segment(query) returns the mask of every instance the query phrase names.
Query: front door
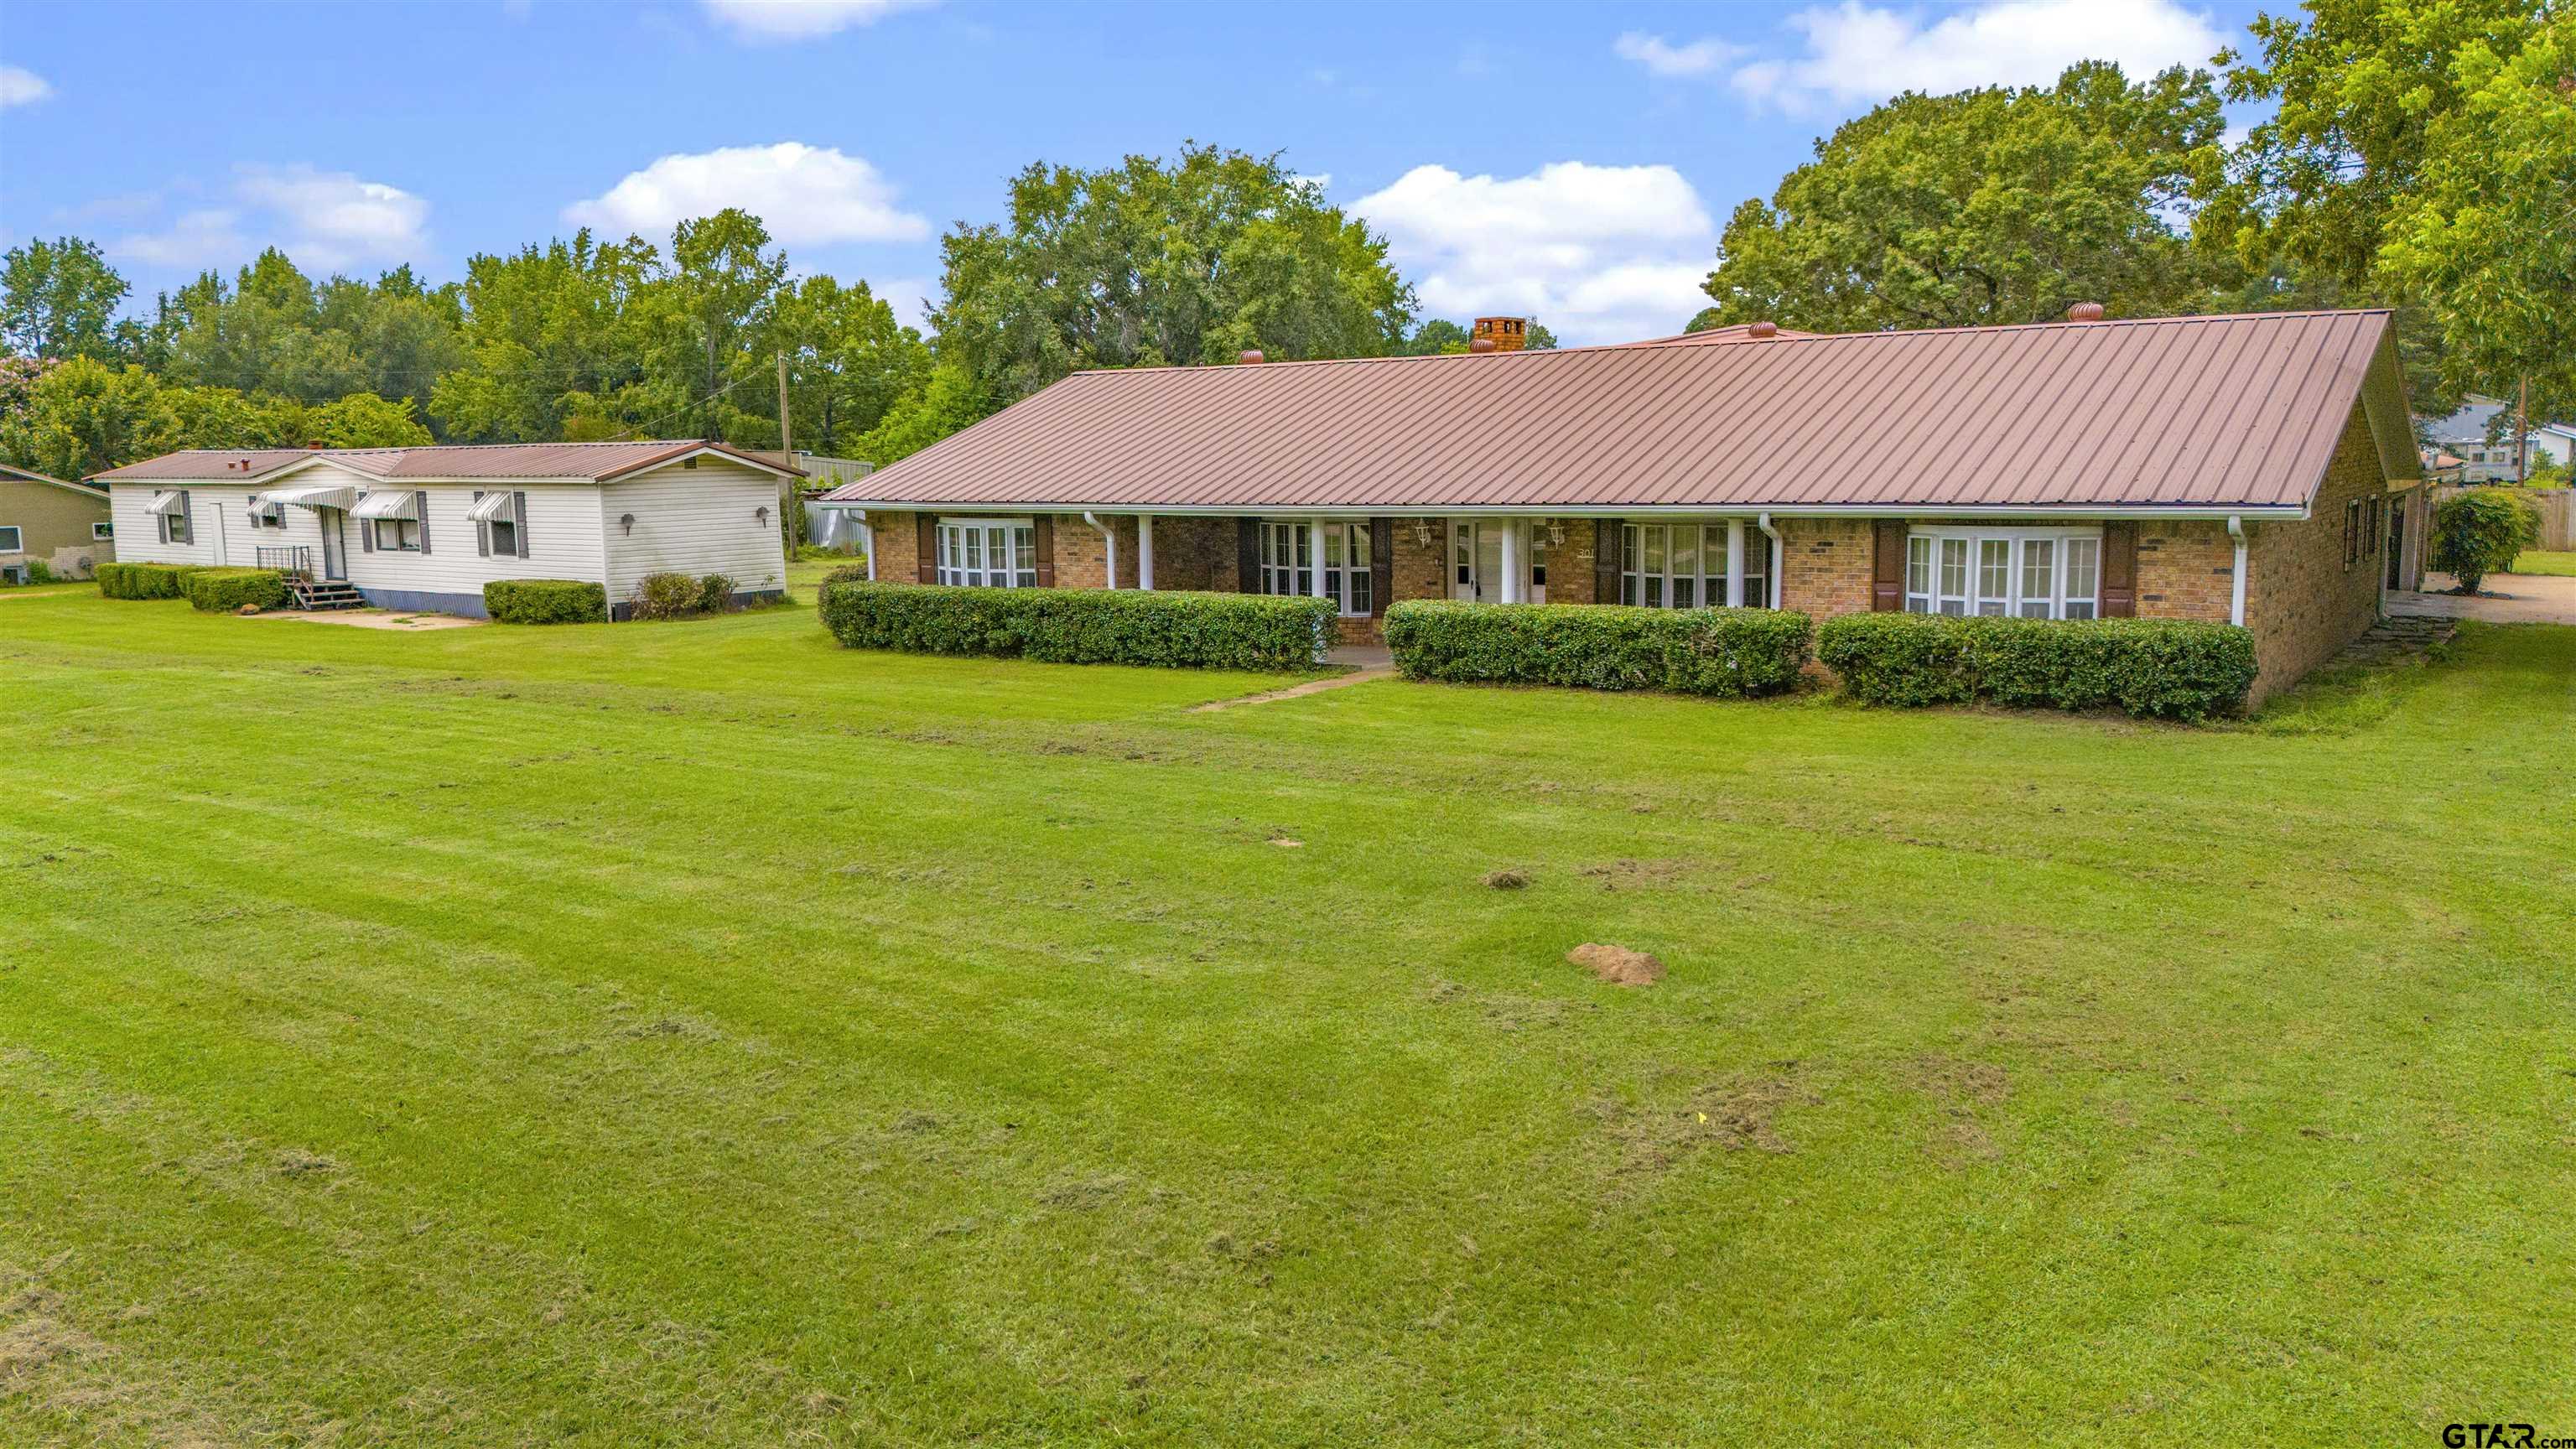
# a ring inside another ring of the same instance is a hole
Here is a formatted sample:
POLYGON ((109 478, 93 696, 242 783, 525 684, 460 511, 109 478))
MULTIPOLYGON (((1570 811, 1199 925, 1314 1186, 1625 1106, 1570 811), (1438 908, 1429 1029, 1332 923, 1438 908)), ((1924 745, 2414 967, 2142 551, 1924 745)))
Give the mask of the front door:
POLYGON ((344 525, 346 515, 344 510, 332 508, 316 509, 322 539, 324 578, 330 581, 346 581, 344 525))
POLYGON ((1511 520, 1462 520, 1452 523, 1452 599, 1488 603, 1504 603, 1504 529, 1519 530, 1521 596, 1525 602, 1546 602, 1544 541, 1538 528, 1511 520))
POLYGON ((2389 529, 2386 548, 2386 586, 2391 589, 2403 589, 2405 573, 2405 499, 2399 498, 2389 512, 2389 529))

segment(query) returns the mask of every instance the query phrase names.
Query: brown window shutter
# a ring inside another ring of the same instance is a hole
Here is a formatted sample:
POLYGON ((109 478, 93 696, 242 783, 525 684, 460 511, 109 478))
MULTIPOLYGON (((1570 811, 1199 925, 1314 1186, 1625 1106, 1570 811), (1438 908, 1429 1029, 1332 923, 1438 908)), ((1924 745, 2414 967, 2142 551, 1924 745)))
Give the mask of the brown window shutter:
POLYGON ((1260 591, 1259 527, 1257 520, 1250 518, 1238 519, 1238 593, 1256 593, 1260 591))
POLYGON ((1624 521, 1619 519, 1602 519, 1597 521, 1596 534, 1595 603, 1617 603, 1621 601, 1624 545, 1624 521))
POLYGON ((1373 615, 1382 617, 1391 599, 1392 575, 1392 555, 1395 527, 1391 518, 1375 518, 1370 521, 1372 591, 1373 615))
POLYGON ((1875 522, 1871 609, 1875 612, 1902 612, 1905 606, 1906 570, 1909 525, 1904 519, 1882 519, 1875 522))
POLYGON ((2138 565, 2138 525, 2133 522, 2112 521, 2104 524, 2099 580, 2099 616, 2107 618, 2136 617, 2138 565))
POLYGON ((924 513, 917 515, 917 582, 928 584, 937 582, 937 521, 934 515, 924 513))
POLYGON ((1053 550, 1053 519, 1051 515, 1039 514, 1033 520, 1033 548, 1037 585, 1043 588, 1051 588, 1056 586, 1056 574, 1053 550))

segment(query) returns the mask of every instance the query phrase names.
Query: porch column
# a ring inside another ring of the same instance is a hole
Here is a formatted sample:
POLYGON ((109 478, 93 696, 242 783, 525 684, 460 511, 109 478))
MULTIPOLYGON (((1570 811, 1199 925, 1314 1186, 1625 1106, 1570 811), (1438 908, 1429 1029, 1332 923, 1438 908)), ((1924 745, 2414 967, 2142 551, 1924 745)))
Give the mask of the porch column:
POLYGON ((1501 521, 1500 532, 1502 583, 1500 600, 1505 603, 1525 602, 1520 523, 1516 520, 1501 521))
POLYGON ((1138 540, 1138 588, 1144 591, 1152 591, 1155 587, 1153 577, 1153 546, 1152 515, 1141 515, 1137 516, 1138 540))
POLYGON ((1324 530, 1333 526, 1329 521, 1319 518, 1308 518, 1306 522, 1306 561, 1314 567, 1315 598, 1330 599, 1334 591, 1324 587, 1324 530))
POLYGON ((1745 531, 1743 519, 1729 519, 1727 533, 1726 604, 1731 607, 1743 606, 1744 558, 1745 531))

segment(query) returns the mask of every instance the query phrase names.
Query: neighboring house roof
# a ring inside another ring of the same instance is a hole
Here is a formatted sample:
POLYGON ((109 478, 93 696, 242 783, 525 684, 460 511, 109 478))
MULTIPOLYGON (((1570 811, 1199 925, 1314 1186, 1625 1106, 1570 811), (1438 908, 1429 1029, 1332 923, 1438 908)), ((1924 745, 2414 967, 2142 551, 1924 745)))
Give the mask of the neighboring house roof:
POLYGON ((106 490, 102 487, 87 483, 63 479, 14 465, 0 463, 0 477, 48 485, 104 501, 106 490))
POLYGON ((368 449, 193 449, 171 453, 94 475, 101 482, 256 479, 277 476, 300 465, 326 462, 382 480, 582 480, 603 482, 699 453, 717 455, 786 476, 802 476, 796 470, 728 445, 691 440, 435 446, 368 449))
MULTIPOLYGON (((2426 419, 2426 430, 2431 439, 2446 446, 2457 444, 2485 446, 2489 440, 2491 426, 2499 414, 2511 414, 2514 405, 2509 402, 2472 394, 2460 409, 2445 417, 2426 419)), ((2552 422, 2536 418, 2529 421, 2529 431, 2535 434, 2547 433, 2576 440, 2576 424, 2552 422)), ((2509 417, 2496 440, 2510 444, 2513 428, 2509 417)))
POLYGON ((2385 477, 2419 476, 2387 312, 2369 309, 1749 339, 1690 336, 1651 344, 1501 353, 1077 373, 935 445, 826 495, 833 502, 881 505, 1229 512, 1306 509, 1363 511, 1753 509, 1824 512, 1911 509, 2299 511, 2311 500, 2357 400, 2365 402, 2385 477))

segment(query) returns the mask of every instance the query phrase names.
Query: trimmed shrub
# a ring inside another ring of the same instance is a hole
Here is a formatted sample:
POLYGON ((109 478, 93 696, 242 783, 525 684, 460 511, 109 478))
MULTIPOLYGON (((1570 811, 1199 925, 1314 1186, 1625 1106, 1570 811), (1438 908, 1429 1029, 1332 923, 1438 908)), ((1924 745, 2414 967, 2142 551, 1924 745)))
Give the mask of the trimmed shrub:
POLYGON ((817 600, 822 624, 845 646, 955 655, 1018 657, 1047 662, 1298 671, 1316 666, 1335 640, 1336 607, 1329 599, 1173 591, 977 588, 846 580, 826 583, 817 600))
POLYGON ((669 620, 688 616, 701 611, 703 592, 700 582, 692 576, 675 572, 656 572, 640 578, 630 595, 630 618, 637 620, 669 620))
POLYGON ((1840 676, 1846 694, 1865 702, 1906 707, 1982 701, 2007 706, 2086 710, 2116 706, 2135 717, 2197 720, 2240 709, 2258 671, 2253 635, 2243 627, 2198 621, 2147 619, 2068 621, 1889 613, 1852 614, 1827 621, 1817 632, 1816 657, 1840 676))
POLYGON ((2428 567, 2455 575, 2464 592, 2477 593, 2487 573, 2508 571, 2517 555, 2539 542, 2541 519, 2536 507, 2507 487, 2481 487, 2457 494, 2439 504, 2433 514, 2428 567))
POLYGON ((608 619, 606 588, 600 583, 550 579, 488 581, 482 592, 488 616, 496 622, 534 625, 600 622, 608 619))
POLYGON ((145 563, 102 563, 95 569, 103 596, 112 599, 135 600, 173 599, 181 596, 181 581, 200 566, 145 563))
POLYGON ((1651 689, 1720 697, 1748 697, 1777 693, 1793 687, 1808 657, 1810 620, 1802 613, 1754 608, 1665 609, 1609 605, 1501 605, 1448 601, 1405 601, 1389 607, 1384 634, 1400 671, 1408 678, 1466 682, 1509 682, 1615 690, 1651 689))
POLYGON ((731 576, 712 572, 699 580, 699 607, 702 612, 717 613, 727 612, 733 607, 735 582, 731 576))
POLYGON ((247 605, 267 609, 283 606, 290 595, 282 574, 275 570, 241 567, 217 567, 195 569, 181 580, 181 590, 195 610, 212 613, 232 613, 247 605))

